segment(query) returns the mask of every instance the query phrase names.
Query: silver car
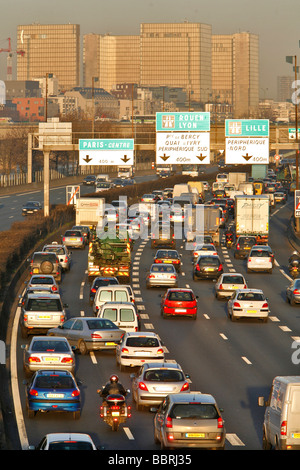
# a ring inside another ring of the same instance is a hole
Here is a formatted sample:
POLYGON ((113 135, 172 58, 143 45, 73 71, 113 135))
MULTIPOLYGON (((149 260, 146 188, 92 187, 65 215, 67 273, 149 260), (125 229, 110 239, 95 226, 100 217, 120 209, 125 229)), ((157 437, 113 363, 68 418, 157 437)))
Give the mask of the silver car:
POLYGON ((227 306, 227 310, 229 318, 233 321, 243 317, 258 318, 262 319, 265 322, 267 322, 269 313, 269 307, 267 299, 264 295, 262 290, 258 289, 238 289, 232 296, 228 301, 227 306))
POLYGON ((145 406, 159 405, 168 394, 177 393, 188 393, 190 390, 190 384, 189 376, 184 373, 180 365, 175 362, 153 362, 149 361, 140 367, 138 372, 130 375, 132 382, 132 386, 133 398, 136 404, 137 409, 140 409, 145 406))
POLYGON ((161 404, 158 410, 152 408, 151 411, 157 411, 154 420, 154 439, 156 443, 160 443, 161 448, 184 448, 189 447, 211 449, 224 449, 226 433, 221 412, 213 396, 208 394, 203 394, 199 392, 191 392, 187 394, 171 394, 166 397, 161 404))
POLYGON ((248 287, 245 279, 243 275, 239 273, 223 273, 218 279, 215 285, 215 294, 217 299, 231 297, 233 293, 238 289, 244 288, 245 289, 248 287))
POLYGON ((178 275, 174 266, 173 265, 151 264, 150 271, 146 279, 146 288, 157 287, 166 287, 164 286, 173 287, 178 287, 178 275))
POLYGON ((54 292, 58 293, 59 291, 59 287, 56 282, 54 276, 50 275, 36 274, 37 275, 32 275, 30 279, 26 284, 27 284, 27 288, 31 288, 39 286, 52 288, 51 289, 53 293, 54 292))
POLYGON ((44 246, 42 250, 44 252, 54 252, 57 256, 62 269, 65 271, 69 271, 70 270, 71 258, 71 254, 65 245, 61 244, 59 244, 56 242, 51 242, 53 243, 44 246))
POLYGON ((286 289, 286 302, 288 302, 293 306, 296 304, 300 303, 300 279, 298 278, 297 278, 292 281, 292 282, 286 289))
POLYGON ((93 317, 74 317, 66 321, 59 327, 48 330, 48 336, 62 336, 66 338, 71 346, 74 346, 83 355, 87 354, 90 351, 113 349, 115 349, 125 332, 108 319, 97 318, 93 317))
POLYGON ((85 238, 81 231, 77 230, 67 230, 63 236, 62 239, 62 243, 67 247, 77 248, 84 249, 86 244, 85 238))
POLYGON ((24 351, 23 360, 23 368, 26 376, 31 376, 36 371, 41 369, 52 370, 55 366, 55 369, 62 369, 67 370, 73 373, 75 368, 75 355, 66 338, 63 337, 59 338, 50 338, 46 336, 34 336, 32 339, 30 344, 23 345, 21 346, 24 351))

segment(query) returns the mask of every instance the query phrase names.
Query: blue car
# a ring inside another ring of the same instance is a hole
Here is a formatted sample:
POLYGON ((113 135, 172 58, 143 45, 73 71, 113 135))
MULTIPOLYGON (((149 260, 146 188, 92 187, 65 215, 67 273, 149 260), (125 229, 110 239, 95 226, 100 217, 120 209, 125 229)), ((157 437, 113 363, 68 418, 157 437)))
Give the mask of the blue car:
POLYGON ((72 412, 75 419, 79 419, 81 412, 81 397, 79 388, 72 373, 66 370, 39 370, 34 375, 31 381, 27 386, 27 391, 26 402, 28 417, 33 418, 38 411, 53 411, 72 412))

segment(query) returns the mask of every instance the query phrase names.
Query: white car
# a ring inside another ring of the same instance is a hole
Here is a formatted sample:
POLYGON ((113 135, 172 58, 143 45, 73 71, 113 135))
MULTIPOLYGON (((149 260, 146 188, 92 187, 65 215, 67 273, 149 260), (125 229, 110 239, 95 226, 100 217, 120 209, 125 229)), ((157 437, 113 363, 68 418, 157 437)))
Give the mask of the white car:
POLYGON ((51 433, 44 436, 43 438, 37 446, 29 446, 29 450, 98 450, 92 439, 88 434, 80 433, 51 433))
POLYGON ((273 264, 273 260, 269 250, 263 246, 253 246, 248 257, 247 262, 247 272, 256 271, 266 271, 272 273, 273 264))
POLYGON ((259 318, 266 322, 268 320, 268 316, 270 312, 268 302, 262 290, 258 289, 238 289, 232 296, 228 301, 227 306, 227 310, 229 318, 233 321, 243 317, 255 318, 259 318))
POLYGON ((164 362, 164 351, 163 346, 158 336, 152 332, 127 332, 124 336, 121 343, 116 346, 116 361, 122 371, 126 367, 131 367, 140 366, 147 362, 164 362))
POLYGON ((193 261, 196 262, 199 256, 203 254, 205 255, 209 254, 210 255, 218 255, 217 251, 214 245, 210 244, 197 244, 193 252, 193 261))
POLYGON ((248 288, 246 281, 243 275, 239 273, 223 273, 218 279, 215 285, 215 294, 217 299, 225 298, 227 297, 231 297, 233 293, 238 289, 244 289, 248 288))

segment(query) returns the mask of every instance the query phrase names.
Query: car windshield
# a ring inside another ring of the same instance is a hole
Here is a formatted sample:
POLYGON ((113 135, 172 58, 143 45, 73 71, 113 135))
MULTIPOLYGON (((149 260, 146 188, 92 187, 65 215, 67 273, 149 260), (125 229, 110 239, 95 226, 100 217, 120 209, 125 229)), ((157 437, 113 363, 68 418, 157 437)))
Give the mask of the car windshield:
POLYGON ((193 294, 190 292, 183 292, 178 291, 169 293, 169 300, 174 301, 192 301, 193 299, 193 294))
POLYGON ((53 375, 42 376, 38 376, 35 381, 34 387, 36 388, 43 389, 71 389, 75 388, 75 385, 73 379, 69 376, 62 376, 55 374, 51 374, 53 375))
POLYGON ((222 283, 227 284, 244 284, 244 280, 242 276, 238 276, 232 275, 230 276, 224 276, 222 280, 222 283))
POLYGON ((52 312, 61 311, 62 309, 61 304, 59 299, 28 299, 27 305, 26 308, 27 311, 41 311, 52 312))
POLYGON ((93 446, 90 442, 80 441, 71 441, 65 440, 67 441, 63 441, 51 442, 48 447, 49 450, 93 450, 93 446))
POLYGON ((158 369, 154 370, 150 370, 146 371, 144 375, 144 379, 145 381, 158 382, 180 382, 184 380, 184 377, 182 372, 178 370, 158 369))
POLYGON ((248 293, 239 293, 237 297, 237 300, 252 301, 263 301, 264 299, 264 298, 263 294, 259 293, 256 293, 250 292, 248 293))
POLYGON ((169 416, 174 419, 217 419, 219 416, 218 412, 216 408, 213 404, 189 403, 185 403, 183 404, 175 404, 172 408, 169 416))
POLYGON ((152 338, 140 336, 142 337, 128 337, 126 341, 126 345, 130 347, 139 347, 148 348, 157 347, 159 346, 159 342, 157 338, 153 337, 150 337, 152 338))
POLYGON ((31 346, 31 350, 34 352, 58 352, 56 353, 63 352, 69 352, 70 350, 67 343, 65 341, 49 340, 35 340, 31 346))
POLYGON ((112 329, 116 329, 116 325, 109 320, 103 319, 90 319, 92 320, 87 320, 87 325, 90 330, 95 330, 112 329))

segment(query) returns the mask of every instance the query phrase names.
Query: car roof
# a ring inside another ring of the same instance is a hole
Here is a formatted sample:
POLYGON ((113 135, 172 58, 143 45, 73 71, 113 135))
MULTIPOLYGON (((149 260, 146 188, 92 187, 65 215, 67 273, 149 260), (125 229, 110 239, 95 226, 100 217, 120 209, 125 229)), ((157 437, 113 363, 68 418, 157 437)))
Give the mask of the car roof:
POLYGON ((187 292, 192 292, 194 291, 190 288, 170 288, 169 287, 168 292, 172 292, 170 291, 175 292, 173 291, 179 292, 177 291, 182 292, 180 291, 187 292))
MULTIPOLYGON (((134 309, 135 309, 135 305, 131 302, 127 302, 111 301, 107 301, 109 302, 105 302, 101 307, 101 308, 113 306, 125 306, 129 307, 130 306, 134 309)), ((94 318, 96 318, 95 316, 94 318)))
POLYGON ((194 401, 195 402, 199 403, 200 400, 202 404, 203 403, 210 403, 215 404, 216 402, 213 396, 209 394, 204 394, 200 392, 189 392, 191 393, 186 393, 172 394, 168 395, 169 398, 171 402, 176 403, 190 403, 194 401))
POLYGON ((178 363, 174 362, 148 362, 144 364, 143 363, 144 370, 153 369, 177 369, 182 370, 181 366, 178 363))
POLYGON ((252 293, 250 292, 257 293, 262 293, 263 295, 263 291, 261 289, 247 288, 245 289, 237 289, 236 292, 243 292, 248 293, 246 292, 252 293))
POLYGON ((144 332, 127 332, 126 331, 125 336, 144 337, 148 336, 151 337, 158 337, 158 335, 156 333, 152 332, 148 332, 142 331, 144 332))
POLYGON ((33 335, 31 343, 37 340, 40 341, 59 341, 68 342, 67 338, 63 337, 55 336, 51 336, 45 335, 47 336, 34 336, 33 335))
POLYGON ((36 299, 40 298, 41 299, 50 299, 52 300, 56 298, 59 299, 61 299, 60 294, 56 293, 53 293, 50 295, 43 293, 28 293, 28 299, 32 298, 36 299))
POLYGON ((70 433, 50 433, 45 436, 47 438, 48 442, 51 442, 59 440, 66 441, 78 441, 76 440, 91 442, 92 440, 90 436, 88 434, 80 433, 68 432, 70 433))

